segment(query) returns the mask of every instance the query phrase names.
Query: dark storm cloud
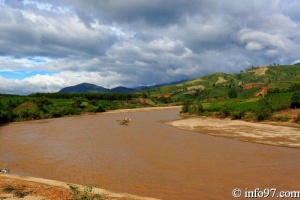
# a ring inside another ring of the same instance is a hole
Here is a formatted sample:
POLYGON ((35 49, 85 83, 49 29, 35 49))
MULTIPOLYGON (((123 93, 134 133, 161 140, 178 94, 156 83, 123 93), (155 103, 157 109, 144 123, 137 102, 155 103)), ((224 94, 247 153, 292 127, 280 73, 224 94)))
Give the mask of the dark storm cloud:
POLYGON ((168 82, 200 76, 209 73, 220 71, 228 73, 236 73, 245 68, 254 65, 267 65, 271 63, 282 63, 289 64, 299 59, 300 25, 300 16, 298 10, 300 2, 296 0, 232 0, 228 1, 216 0, 122 0, 24 0, 0 0, 0 77, 1 81, 0 92, 5 89, 4 84, 9 85, 17 91, 21 91, 24 84, 30 85, 28 91, 45 88, 49 91, 53 91, 67 85, 72 85, 82 82, 89 82, 108 87, 122 85, 130 87, 138 85, 148 85, 168 82), (23 80, 11 80, 1 77, 1 70, 41 70, 59 72, 51 75, 36 75, 23 80), (32 60, 28 61, 28 57, 41 57, 46 61, 42 63, 37 63, 32 60))
POLYGON ((64 5, 71 5, 81 17, 84 22, 93 21, 94 17, 98 17, 101 21, 105 21, 109 23, 114 22, 124 23, 143 22, 147 25, 162 26, 171 24, 176 23, 181 20, 185 16, 189 16, 197 14, 200 12, 205 12, 209 9, 215 6, 216 0, 207 1, 203 0, 191 0, 187 1, 181 0, 155 0, 151 1, 145 0, 121 0, 123 1, 115 0, 106 1, 90 0, 64 0, 60 1, 55 1, 59 4, 64 5))
POLYGON ((115 42, 116 38, 112 31, 106 27, 99 26, 92 30, 87 28, 82 24, 78 23, 78 18, 67 14, 43 12, 34 12, 28 9, 20 10, 9 6, 5 6, 1 9, 0 18, 0 44, 1 46, 0 55, 10 55, 18 57, 23 56, 39 56, 62 57, 67 57, 71 55, 82 56, 104 55, 107 48, 115 42))

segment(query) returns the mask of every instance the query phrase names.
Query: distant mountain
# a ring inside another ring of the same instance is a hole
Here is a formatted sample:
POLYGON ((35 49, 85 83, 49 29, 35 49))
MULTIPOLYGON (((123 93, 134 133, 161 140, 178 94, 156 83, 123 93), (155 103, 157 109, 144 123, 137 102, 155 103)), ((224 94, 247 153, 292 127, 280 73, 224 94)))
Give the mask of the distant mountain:
POLYGON ((110 90, 106 88, 92 84, 86 83, 83 83, 73 86, 66 87, 60 90, 59 93, 99 93, 110 92, 110 90))
POLYGON ((159 87, 167 85, 178 84, 186 81, 188 80, 183 80, 179 81, 150 86, 140 86, 132 88, 128 88, 126 87, 120 86, 110 89, 105 88, 94 84, 87 83, 83 83, 73 86, 66 87, 61 89, 59 92, 60 93, 105 93, 114 92, 127 93, 134 92, 138 90, 146 90, 152 88, 159 87))
POLYGON ((131 89, 138 90, 145 90, 157 87, 163 87, 161 86, 171 85, 178 84, 188 81, 188 79, 184 80, 176 81, 172 82, 159 84, 150 86, 140 86, 134 87, 131 89))
POLYGON ((116 92, 127 93, 137 91, 134 89, 128 88, 120 86, 115 88, 109 89, 93 84, 87 83, 83 83, 73 86, 66 87, 60 90, 59 93, 103 93, 116 92))
POLYGON ((121 86, 118 87, 110 89, 111 92, 119 92, 128 93, 136 91, 135 89, 123 87, 121 86))

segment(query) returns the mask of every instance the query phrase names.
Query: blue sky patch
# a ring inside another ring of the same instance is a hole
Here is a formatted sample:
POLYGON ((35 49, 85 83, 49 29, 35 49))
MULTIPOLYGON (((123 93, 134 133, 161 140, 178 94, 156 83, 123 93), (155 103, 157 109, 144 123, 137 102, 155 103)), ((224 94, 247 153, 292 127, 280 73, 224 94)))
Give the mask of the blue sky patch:
POLYGON ((38 57, 28 57, 27 60, 37 63, 46 63, 47 61, 45 59, 38 57))
POLYGON ((10 71, 1 71, 0 69, 0 76, 1 76, 8 79, 17 79, 21 80, 22 79, 31 77, 37 75, 37 74, 42 75, 53 75, 59 73, 58 71, 47 71, 43 70, 31 71, 20 70, 10 71))

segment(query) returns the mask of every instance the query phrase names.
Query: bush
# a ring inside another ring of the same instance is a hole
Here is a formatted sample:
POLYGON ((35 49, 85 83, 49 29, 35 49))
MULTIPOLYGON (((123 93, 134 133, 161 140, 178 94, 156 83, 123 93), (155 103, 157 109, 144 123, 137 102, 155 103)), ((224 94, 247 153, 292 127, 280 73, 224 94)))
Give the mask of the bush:
POLYGON ((19 117, 23 120, 33 120, 40 119, 41 117, 41 115, 38 109, 34 108, 33 109, 29 109, 21 110, 18 114, 19 117))
POLYGON ((199 102, 197 105, 197 110, 199 115, 200 114, 204 112, 204 108, 202 103, 199 102))
POLYGON ((233 111, 230 116, 232 120, 242 119, 245 113, 240 111, 233 111))
POLYGON ((89 102, 90 105, 97 106, 98 105, 98 101, 95 99, 91 100, 89 102))
POLYGON ((9 122, 13 120, 13 113, 10 111, 4 110, 0 110, 0 124, 8 123, 9 122))
POLYGON ((196 115, 202 115, 200 114, 204 112, 204 108, 202 104, 202 103, 197 101, 195 104, 190 103, 192 102, 187 102, 183 107, 181 112, 184 113, 183 111, 185 111, 185 109, 188 109, 188 113, 191 115, 195 114, 196 115))
POLYGON ((106 110, 102 107, 104 106, 99 105, 97 111, 98 112, 105 112, 106 110))
POLYGON ((185 101, 183 102, 183 106, 181 112, 182 113, 188 113, 189 112, 189 108, 192 104, 192 101, 188 100, 189 101, 185 101))
POLYGON ((198 109, 196 105, 193 105, 188 108, 188 112, 190 115, 194 114, 198 114, 198 109))
POLYGON ((285 122, 289 120, 291 118, 288 116, 276 116, 272 117, 272 120, 277 121, 285 122))
POLYGON ((298 116, 294 118, 294 122, 299 123, 300 123, 300 114, 298 114, 298 116))
POLYGON ((249 111, 245 113, 243 117, 244 120, 247 121, 251 121, 255 119, 255 116, 253 112, 249 111))
POLYGON ((294 108, 300 108, 300 90, 295 92, 294 92, 291 98, 291 106, 289 107, 294 108))
POLYGON ((83 102, 87 102, 88 100, 86 98, 80 97, 75 97, 71 99, 74 101, 72 105, 74 109, 75 108, 83 108, 84 106, 82 104, 83 102))
POLYGON ((82 110, 78 108, 69 107, 65 107, 59 108, 57 107, 53 109, 49 111, 49 112, 48 116, 51 117, 56 117, 56 118, 68 115, 77 115, 83 112, 82 111, 82 110))
POLYGON ((222 108, 221 109, 221 110, 218 115, 220 118, 225 118, 229 116, 230 116, 231 112, 231 111, 227 104, 224 104, 222 108))
POLYGON ((261 98, 258 102, 258 108, 255 112, 255 117, 256 121, 262 121, 270 118, 272 115, 274 111, 274 109, 272 107, 272 103, 270 99, 266 97, 267 98, 261 98))
POLYGON ((236 98, 237 96, 238 95, 236 90, 234 89, 230 89, 228 93, 229 98, 236 98))
POLYGON ((93 187, 90 186, 86 187, 85 188, 83 192, 80 192, 78 187, 70 185, 72 186, 69 187, 72 192, 73 192, 73 198, 71 199, 76 200, 100 200, 105 199, 104 197, 99 194, 92 194, 93 187))

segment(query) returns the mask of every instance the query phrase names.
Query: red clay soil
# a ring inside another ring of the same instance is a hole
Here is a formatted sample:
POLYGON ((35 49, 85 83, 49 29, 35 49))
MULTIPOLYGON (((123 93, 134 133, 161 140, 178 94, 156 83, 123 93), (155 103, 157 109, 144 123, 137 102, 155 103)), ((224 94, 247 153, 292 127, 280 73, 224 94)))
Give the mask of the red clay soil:
POLYGON ((262 84, 260 83, 254 83, 250 84, 247 84, 243 86, 243 90, 248 90, 254 88, 256 88, 262 86, 262 84))
POLYGON ((0 195, 7 194, 11 194, 15 195, 17 191, 20 194, 24 194, 27 196, 42 197, 51 200, 58 200, 56 199, 67 200, 72 199, 73 195, 71 191, 64 188, 61 188, 53 186, 46 185, 44 184, 31 182, 22 180, 18 180, 5 177, 0 177, 0 195), (7 192, 7 188, 11 188, 12 192, 7 192))
POLYGON ((265 86, 264 86, 262 90, 261 90, 256 93, 255 92, 255 96, 263 95, 267 94, 268 89, 268 85, 267 85, 265 86))
MULTIPOLYGON (((3 199, 12 200, 45 200, 43 199, 52 200, 73 200, 73 194, 70 189, 66 189, 66 188, 49 185, 41 183, 33 182, 25 180, 10 178, 4 176, 0 176, 0 200, 5 200, 3 199), (23 193, 24 197, 20 197, 23 193)), ((127 197, 129 198, 123 197, 109 197, 105 196, 104 199, 107 200, 133 200, 133 198, 127 197)))

